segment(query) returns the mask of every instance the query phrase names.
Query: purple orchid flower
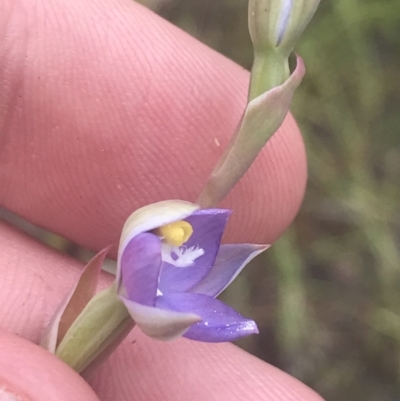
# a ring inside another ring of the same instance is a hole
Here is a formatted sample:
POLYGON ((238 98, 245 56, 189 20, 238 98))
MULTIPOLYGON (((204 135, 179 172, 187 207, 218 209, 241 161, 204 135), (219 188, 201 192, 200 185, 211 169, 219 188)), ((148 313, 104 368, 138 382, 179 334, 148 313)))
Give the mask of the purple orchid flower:
POLYGON ((249 262, 268 247, 264 245, 243 244, 235 245, 220 245, 221 239, 231 211, 220 209, 208 209, 200 210, 198 205, 182 201, 165 201, 144 207, 133 213, 124 226, 120 243, 116 281, 118 294, 136 323, 145 334, 157 339, 168 340, 181 335, 194 340, 209 342, 217 342, 230 341, 259 331, 255 322, 245 318, 231 308, 215 298, 226 288, 249 262))

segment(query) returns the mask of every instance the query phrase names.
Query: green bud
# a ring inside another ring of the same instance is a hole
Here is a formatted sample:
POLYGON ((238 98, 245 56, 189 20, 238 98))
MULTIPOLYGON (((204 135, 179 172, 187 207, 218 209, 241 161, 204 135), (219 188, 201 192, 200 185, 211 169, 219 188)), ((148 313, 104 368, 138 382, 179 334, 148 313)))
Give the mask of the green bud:
POLYGON ((249 95, 249 100, 251 100, 268 90, 280 85, 287 80, 290 75, 288 60, 298 40, 317 9, 320 0, 249 0, 249 30, 255 52, 249 95))
POLYGON ((288 57, 292 52, 298 40, 314 14, 319 4, 320 0, 249 0, 249 29, 254 48, 256 52, 264 52, 272 49, 280 52, 283 56, 288 57))

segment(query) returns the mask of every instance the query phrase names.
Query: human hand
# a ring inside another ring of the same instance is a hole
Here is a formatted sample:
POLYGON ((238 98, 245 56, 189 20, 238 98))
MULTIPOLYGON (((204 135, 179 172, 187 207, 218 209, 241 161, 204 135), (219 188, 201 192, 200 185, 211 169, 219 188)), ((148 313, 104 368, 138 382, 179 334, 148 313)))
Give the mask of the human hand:
MULTIPOLYGON (((128 0, 75 0, 71 1, 5 0, 0 7, 0 165, 0 205, 47 229, 60 233, 79 244, 97 250, 117 241, 123 222, 131 212, 142 205, 164 199, 195 200, 240 118, 246 99, 248 73, 142 7, 128 0)), ((236 400, 320 400, 318 396, 294 379, 229 344, 203 344, 180 339, 170 343, 161 343, 147 338, 135 330, 89 381, 101 400, 236 400)), ((223 204, 235 211, 226 238, 231 242, 273 242, 290 223, 297 211, 304 191, 306 172, 305 153, 298 129, 290 115, 280 130, 270 141, 250 170, 223 204)), ((82 267, 79 263, 52 251, 2 222, 0 229, 1 327, 35 343, 57 305, 72 285, 82 267)), ((1 342, 9 351, 0 353, 0 381, 14 380, 10 372, 23 371, 21 355, 38 368, 30 378, 30 388, 22 391, 39 397, 57 374, 65 379, 54 392, 57 401, 89 399, 88 390, 77 375, 48 354, 3 333, 1 342)))

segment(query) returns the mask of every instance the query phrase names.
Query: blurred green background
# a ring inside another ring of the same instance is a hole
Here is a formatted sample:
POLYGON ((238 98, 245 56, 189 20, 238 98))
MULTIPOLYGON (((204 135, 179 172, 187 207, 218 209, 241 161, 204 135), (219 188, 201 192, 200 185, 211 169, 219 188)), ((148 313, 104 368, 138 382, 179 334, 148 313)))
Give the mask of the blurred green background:
MULTIPOLYGON (((321 5, 297 49, 306 62, 307 75, 296 94, 292 110, 302 129, 308 152, 309 164, 309 181, 305 200, 296 221, 281 239, 255 264, 241 275, 223 295, 226 301, 259 323, 260 335, 247 338, 238 344, 246 350, 292 374, 313 388, 329 401, 400 401, 400 395, 400 86, 400 2, 396 0, 321 0, 321 5)), ((144 4, 202 41, 248 69, 252 62, 252 50, 247 29, 247 0, 139 0, 144 4)), ((92 254, 61 238, 18 220, 20 226, 49 244, 86 261, 92 254)))
MULTIPOLYGON (((259 323, 261 334, 246 339, 238 344, 252 353, 292 374, 312 387, 328 400, 341 401, 400 401, 400 100, 400 2, 396 0, 322 0, 320 7, 297 48, 306 63, 307 75, 296 95, 292 110, 302 129, 308 152, 309 164, 309 183, 303 206, 293 226, 267 253, 264 259, 243 274, 223 296, 233 305, 259 323)), ((247 29, 247 0, 140 0, 146 5, 203 42, 250 70, 252 61, 252 50, 247 29)))

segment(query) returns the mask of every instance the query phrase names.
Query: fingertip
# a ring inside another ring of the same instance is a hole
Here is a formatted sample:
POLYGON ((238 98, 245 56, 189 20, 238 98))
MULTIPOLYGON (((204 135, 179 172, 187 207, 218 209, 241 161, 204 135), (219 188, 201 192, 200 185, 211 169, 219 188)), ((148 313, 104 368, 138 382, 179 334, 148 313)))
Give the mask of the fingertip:
POLYGON ((65 364, 48 352, 36 345, 20 337, 4 331, 0 331, 0 399, 8 401, 41 401, 45 400, 58 401, 75 401, 79 400, 92 401, 99 401, 99 399, 90 387, 81 377, 65 364))
MULTIPOLYGON (((182 401, 252 400, 277 401, 322 401, 318 395, 294 378, 229 344, 207 344, 184 339, 168 342, 152 340, 135 328, 114 354, 90 377, 90 383, 103 401, 147 400, 182 401)), ((50 250, 10 227, 0 224, 0 237, 2 245, 0 256, 0 274, 6 290, 0 293, 1 325, 28 338, 37 339, 42 328, 62 298, 79 274, 80 264, 50 250)), ((0 388, 10 383, 19 390, 22 400, 99 401, 79 376, 49 353, 33 344, 4 332, 0 332, 0 388), (24 399, 22 390, 33 390, 24 399)))
MULTIPOLYGON (((23 65, 24 69, 18 73, 13 69, 0 81, 13 82, 8 91, 1 92, 0 102, 10 113, 1 139, 5 144, 0 160, 0 204, 32 222, 64 236, 85 247, 98 250, 111 243, 117 243, 124 220, 136 209, 146 204, 167 199, 181 199, 195 201, 233 132, 245 105, 249 74, 243 69, 134 2, 125 0, 98 1, 82 0, 69 2, 24 0, 20 3, 35 9, 26 35, 23 22, 27 12, 19 6, 20 15, 14 11, 12 23, 19 28, 11 31, 15 51, 9 65, 23 65)), ((271 243, 285 230, 296 214, 303 196, 306 172, 304 148, 299 131, 292 117, 288 116, 282 127, 263 150, 252 167, 222 205, 234 210, 226 242, 271 243)))
POLYGON ((237 401, 241 400, 254 401, 258 400, 271 401, 323 401, 321 397, 305 385, 289 375, 230 344, 224 343, 217 344, 196 342, 182 338, 171 342, 160 342, 145 337, 139 330, 135 330, 108 361, 102 366, 90 380, 91 385, 109 401, 122 388, 124 399, 151 400, 178 401, 182 400, 201 401, 205 400, 210 401, 224 400, 237 401))

